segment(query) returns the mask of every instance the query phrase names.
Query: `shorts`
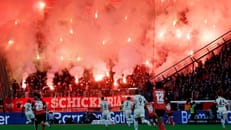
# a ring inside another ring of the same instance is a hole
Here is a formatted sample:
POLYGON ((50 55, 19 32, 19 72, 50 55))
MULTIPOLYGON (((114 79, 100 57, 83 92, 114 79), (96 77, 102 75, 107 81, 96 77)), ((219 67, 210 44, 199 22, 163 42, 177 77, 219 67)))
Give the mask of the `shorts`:
POLYGON ((163 117, 165 113, 165 110, 161 109, 157 109, 155 110, 158 117, 163 117))
POLYGON ((36 124, 40 124, 42 122, 46 122, 46 113, 41 114, 35 115, 36 121, 35 120, 36 124))
POLYGON ((127 119, 131 118, 131 112, 132 114, 131 110, 124 110, 125 118, 127 119))
POLYGON ((227 113, 227 109, 224 107, 218 107, 218 108, 217 112, 221 114, 222 115, 227 113))
POLYGON ((134 112, 134 117, 135 119, 140 118, 144 118, 145 116, 145 110, 143 109, 135 109, 134 112))
POLYGON ((156 115, 152 114, 153 115, 149 115, 148 118, 150 121, 156 121, 154 120, 158 119, 156 115))
POLYGON ((167 117, 172 117, 172 112, 168 112, 170 113, 167 113, 167 117))
POLYGON ((103 111, 102 114, 102 119, 109 120, 111 119, 111 116, 109 111, 103 111))
POLYGON ((27 120, 30 120, 35 118, 35 116, 33 112, 31 111, 27 111, 29 112, 25 112, 25 113, 27 120))

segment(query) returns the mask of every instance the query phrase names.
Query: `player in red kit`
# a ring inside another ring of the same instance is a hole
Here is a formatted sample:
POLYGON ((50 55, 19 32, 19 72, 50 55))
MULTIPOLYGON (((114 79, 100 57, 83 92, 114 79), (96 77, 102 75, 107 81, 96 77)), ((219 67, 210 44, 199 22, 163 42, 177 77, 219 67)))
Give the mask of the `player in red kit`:
POLYGON ((35 127, 35 130, 38 130, 38 125, 41 124, 42 128, 42 130, 45 130, 46 114, 46 111, 44 105, 44 104, 41 99, 41 95, 37 93, 35 93, 34 96, 34 100, 35 100, 33 104, 33 108, 35 115, 35 125, 34 123, 35 127))
POLYGON ((161 82, 157 82, 155 88, 153 90, 153 100, 155 108, 156 113, 158 117, 158 124, 159 130, 166 130, 165 125, 163 119, 165 112, 166 108, 165 99, 165 91, 162 87, 162 83, 161 82))
POLYGON ((169 100, 166 100, 166 108, 167 118, 168 124, 170 124, 174 126, 175 126, 175 123, 173 119, 172 111, 171 104, 169 100))
POLYGON ((151 124, 153 125, 157 125, 158 123, 157 119, 158 121, 157 115, 155 111, 154 104, 153 102, 148 102, 146 105, 146 109, 148 113, 148 117, 151 124))

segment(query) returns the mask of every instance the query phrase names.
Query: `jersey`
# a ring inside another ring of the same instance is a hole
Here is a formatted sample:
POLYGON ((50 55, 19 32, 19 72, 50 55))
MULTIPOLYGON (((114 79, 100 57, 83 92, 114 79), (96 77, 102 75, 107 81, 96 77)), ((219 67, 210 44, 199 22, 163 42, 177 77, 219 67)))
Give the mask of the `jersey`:
POLYGON ((122 110, 124 111, 127 110, 131 110, 132 108, 132 104, 130 100, 127 100, 123 102, 122 110))
POLYGON ((144 109, 145 105, 147 102, 145 98, 141 95, 135 95, 134 98, 134 108, 137 109, 144 109))
POLYGON ((152 102, 150 102, 146 104, 146 108, 148 113, 148 116, 151 117, 155 116, 154 105, 154 103, 152 102))
POLYGON ((110 104, 106 101, 101 101, 100 106, 101 104, 102 115, 102 119, 111 120, 111 118, 109 110, 109 106, 110 104))
POLYGON ((216 100, 217 105, 218 109, 218 112, 224 113, 222 112, 227 112, 226 104, 227 106, 229 104, 227 100, 224 98, 219 96, 216 100))
POLYGON ((27 103, 24 105, 25 111, 26 112, 32 112, 32 104, 31 103, 27 103))
POLYGON ((26 118, 27 119, 26 124, 32 123, 32 119, 36 118, 35 117, 35 116, 32 109, 32 104, 28 102, 25 104, 24 105, 24 110, 26 118))
POLYGON ((36 102, 35 100, 34 107, 35 115, 44 114, 46 112, 44 108, 45 108, 43 102, 39 100, 37 100, 36 102))
POLYGON ((124 113, 126 119, 129 120, 131 116, 132 112, 131 108, 132 110, 132 104, 130 100, 125 100, 127 101, 124 101, 122 105, 122 109, 124 113))
POLYGON ((140 118, 144 118, 145 116, 145 108, 144 110, 145 105, 147 102, 145 98, 141 95, 135 95, 134 98, 134 117, 135 119, 140 118))
POLYGON ((166 105, 166 113, 172 113, 172 110, 171 105, 172 104, 168 103, 166 105))
POLYGON ((104 111, 109 111, 109 103, 106 101, 101 101, 101 105, 100 103, 101 107, 101 110, 104 111))
POLYGON ((155 109, 161 110, 165 110, 165 106, 166 108, 165 103, 165 91, 161 89, 155 89, 157 90, 153 90, 153 98, 155 109))

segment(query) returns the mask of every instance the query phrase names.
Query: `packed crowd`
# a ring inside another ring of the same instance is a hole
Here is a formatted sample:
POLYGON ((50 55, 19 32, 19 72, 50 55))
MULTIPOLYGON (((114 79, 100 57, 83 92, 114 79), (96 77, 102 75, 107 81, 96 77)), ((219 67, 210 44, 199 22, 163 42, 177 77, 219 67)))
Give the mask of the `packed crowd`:
POLYGON ((202 100, 215 99, 218 90, 223 90, 223 94, 227 99, 231 99, 231 47, 230 43, 226 43, 222 48, 218 54, 211 52, 211 57, 206 59, 204 63, 200 60, 201 61, 196 61, 197 67, 194 68, 191 72, 183 74, 177 74, 170 77, 167 77, 164 82, 165 84, 165 88, 172 92, 173 100, 186 100, 192 97, 196 100, 202 100))
MULTIPOLYGON (((25 97, 31 97, 34 92, 40 92, 44 97, 57 96, 103 96, 109 96, 120 95, 133 94, 132 88, 140 88, 147 99, 152 99, 152 94, 151 93, 153 86, 149 79, 153 76, 149 72, 148 68, 144 65, 137 65, 134 70, 132 74, 126 76, 126 82, 124 82, 124 75, 122 75, 120 79, 117 80, 117 86, 114 85, 114 76, 115 72, 110 71, 109 76, 105 76, 101 81, 95 81, 93 74, 91 69, 85 69, 83 75, 76 81, 75 77, 71 75, 67 68, 61 71, 54 74, 53 83, 54 90, 50 90, 47 84, 47 72, 38 71, 34 73, 29 75, 26 80, 26 88, 24 89, 15 81, 12 86, 14 98, 25 97)), ((207 58, 204 63, 200 60, 196 60, 195 64, 196 64, 192 71, 188 73, 179 73, 170 77, 165 78, 162 82, 169 98, 172 100, 185 100, 192 97, 196 100, 203 99, 215 99, 216 94, 216 90, 222 89, 226 98, 231 99, 231 47, 229 43, 225 44, 218 54, 211 52, 210 58, 207 58)))
POLYGON ((122 75, 116 82, 117 84, 115 85, 114 76, 115 72, 110 71, 109 76, 105 76, 102 80, 96 81, 92 72, 93 71, 89 69, 85 69, 82 76, 76 80, 74 76, 69 73, 68 69, 63 69, 62 71, 54 73, 53 84, 54 90, 51 90, 47 83, 47 79, 48 79, 46 70, 45 72, 38 71, 34 73, 29 75, 25 81, 26 87, 23 89, 21 85, 23 83, 18 83, 14 81, 12 86, 13 92, 13 98, 26 97, 32 97, 34 92, 38 92, 45 97, 55 96, 59 97, 68 96, 107 96, 131 94, 135 91, 128 88, 138 88, 142 89, 146 87, 146 82, 150 79, 150 75, 148 72, 148 68, 144 65, 137 65, 132 74, 125 77, 122 75))

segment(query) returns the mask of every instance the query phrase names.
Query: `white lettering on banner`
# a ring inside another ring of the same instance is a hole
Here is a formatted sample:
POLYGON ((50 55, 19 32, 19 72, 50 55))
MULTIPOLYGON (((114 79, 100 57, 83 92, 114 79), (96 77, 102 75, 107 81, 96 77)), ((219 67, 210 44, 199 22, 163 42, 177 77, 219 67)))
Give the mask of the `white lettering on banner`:
MULTIPOLYGON (((192 114, 190 114, 185 111, 181 111, 181 120, 182 124, 187 124, 189 119, 190 119, 191 115, 192 114)), ((208 118, 205 113, 199 113, 195 115, 196 119, 207 119, 208 118)))
POLYGON ((125 123, 125 117, 123 113, 121 112, 118 114, 113 113, 115 112, 111 112, 111 116, 113 121, 117 124, 120 123, 125 123))
MULTIPOLYGON (((189 120, 191 115, 185 111, 181 111, 181 123, 183 124, 187 124, 188 123, 188 119, 189 120)), ((208 115, 207 117, 205 113, 198 113, 197 115, 196 113, 196 117, 195 115, 196 119, 206 119, 204 120, 208 119, 208 115)), ((227 120, 228 118, 227 123, 230 124, 231 124, 231 111, 228 111, 228 115, 227 120)), ((219 119, 221 118, 221 117, 219 113, 217 115, 218 120, 219 119)))
POLYGON ((97 105, 96 101, 100 102, 99 101, 99 98, 93 98, 91 97, 89 98, 90 102, 89 107, 99 107, 99 102, 97 105))
POLYGON ((206 113, 200 113, 196 115, 195 118, 198 119, 208 119, 208 117, 204 114, 206 113))
MULTIPOLYGON (((54 118, 60 121, 59 123, 66 123, 67 119, 72 117, 72 118, 75 122, 79 122, 81 118, 83 115, 83 113, 79 114, 76 114, 74 113, 70 115, 71 114, 64 114, 57 112, 54 113, 54 118)), ((121 112, 117 113, 111 112, 110 115, 111 113, 112 121, 113 119, 115 123, 124 123, 126 122, 124 114, 121 112)), ((100 113, 96 115, 98 119, 101 119, 101 115, 100 113)))
POLYGON ((231 111, 228 111, 228 124, 231 124, 231 111))
POLYGON ((66 108, 66 105, 64 103, 66 100, 66 98, 62 98, 59 100, 59 104, 60 108, 66 108))
MULTIPOLYGON (((93 108, 100 107, 100 98, 98 97, 65 97, 61 98, 51 98, 50 103, 51 101, 51 109, 60 108, 76 108, 81 107, 86 108, 88 107, 93 108)), ((110 103, 112 107, 120 106, 121 104, 121 96, 117 96, 113 97, 106 97, 106 100, 110 103)))
POLYGON ((190 115, 187 115, 189 114, 185 111, 181 111, 181 120, 182 124, 187 124, 188 122, 189 117, 190 119, 190 115))
POLYGON ((68 101, 67 108, 76 107, 77 107, 76 100, 77 102, 77 98, 67 98, 67 103, 68 101))
POLYGON ((121 106, 121 97, 107 97, 106 100, 110 103, 112 107, 119 106, 121 106))
POLYGON ((82 99, 78 97, 74 97, 77 99, 76 102, 77 100, 76 105, 77 107, 81 107, 80 100, 82 99))
MULTIPOLYGON (((70 115, 64 115, 61 120, 62 120, 62 121, 65 125, 66 121, 67 120, 72 116, 70 115)), ((74 119, 73 118, 73 120, 74 120, 74 119)))
POLYGON ((58 99, 56 98, 52 98, 51 101, 51 108, 57 108, 59 106, 58 99))
POLYGON ((62 117, 61 113, 55 112, 53 114, 55 119, 58 119, 56 120, 61 119, 61 115, 62 117))
POLYGON ((82 114, 76 115, 77 114, 69 115, 62 115, 62 113, 56 112, 54 114, 54 118, 60 121, 58 122, 60 123, 64 123, 65 124, 67 120, 67 119, 71 118, 75 121, 79 122, 81 118, 83 115, 82 114))
POLYGON ((11 117, 7 115, 5 116, 0 116, 0 125, 8 124, 8 119, 11 117))
MULTIPOLYGON (((56 110, 60 111, 60 109, 73 108, 83 108, 80 110, 83 110, 85 108, 99 108, 100 106, 100 97, 46 97, 42 99, 47 103, 50 110, 56 110)), ((19 98, 17 99, 6 99, 5 103, 4 104, 6 107, 6 111, 12 112, 21 112, 21 108, 17 107, 19 103, 20 104, 24 104, 27 102, 27 98, 19 98), (10 102, 13 105, 9 105, 10 102)), ((111 106, 114 107, 120 107, 121 105, 121 101, 125 99, 126 99, 127 96, 121 95, 122 96, 117 96, 105 97, 105 100, 109 101, 111 106)))
POLYGON ((86 102, 90 99, 85 97, 83 98, 82 98, 81 102, 81 106, 86 107, 88 107, 88 103, 86 102))
POLYGON ((114 99, 116 102, 115 106, 121 106, 121 101, 122 103, 121 98, 122 97, 114 97, 114 99))
POLYGON ((113 98, 111 97, 107 97, 106 99, 110 104, 112 108, 114 106, 113 102, 113 98))

